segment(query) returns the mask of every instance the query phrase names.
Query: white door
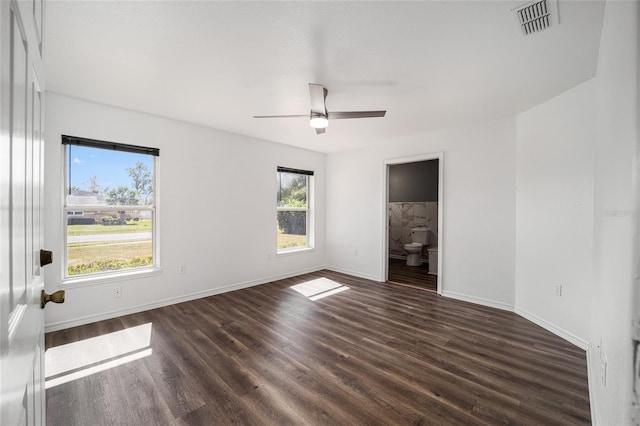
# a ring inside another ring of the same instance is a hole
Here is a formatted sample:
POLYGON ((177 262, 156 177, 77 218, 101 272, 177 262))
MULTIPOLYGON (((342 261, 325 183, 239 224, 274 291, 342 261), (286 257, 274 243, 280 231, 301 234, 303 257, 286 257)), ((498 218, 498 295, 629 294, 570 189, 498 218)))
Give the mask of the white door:
POLYGON ((44 5, 43 0, 1 0, 0 5, 0 397, 0 424, 4 426, 19 425, 40 425, 45 423, 44 414, 43 360, 44 342, 44 318, 40 303, 40 294, 44 287, 40 258, 42 246, 42 201, 43 153, 42 132, 43 90, 42 42, 44 5))

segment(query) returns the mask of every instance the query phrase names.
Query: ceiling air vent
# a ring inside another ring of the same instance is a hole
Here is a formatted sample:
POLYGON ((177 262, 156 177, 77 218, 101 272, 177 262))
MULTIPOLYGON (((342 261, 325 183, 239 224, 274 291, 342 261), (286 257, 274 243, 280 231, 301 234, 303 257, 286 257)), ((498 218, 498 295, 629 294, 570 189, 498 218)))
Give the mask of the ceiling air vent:
POLYGON ((520 6, 512 10, 514 21, 524 36, 529 35, 533 33, 542 31, 550 26, 558 23, 557 0, 537 0, 520 6))

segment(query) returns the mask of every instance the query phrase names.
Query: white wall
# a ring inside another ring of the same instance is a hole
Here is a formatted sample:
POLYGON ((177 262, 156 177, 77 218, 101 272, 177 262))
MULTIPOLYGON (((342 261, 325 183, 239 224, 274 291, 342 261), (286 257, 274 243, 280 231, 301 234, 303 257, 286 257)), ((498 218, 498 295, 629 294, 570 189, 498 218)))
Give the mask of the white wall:
POLYGON ((414 137, 407 140, 390 141, 388 144, 327 155, 327 266, 333 269, 377 280, 382 280, 385 214, 384 203, 385 170, 382 163, 388 159, 440 152, 444 152, 444 219, 443 228, 444 246, 440 251, 443 257, 444 294, 508 309, 513 309, 515 270, 515 119, 506 119, 414 137))
POLYGON ((594 156, 595 130, 594 81, 590 80, 522 114, 517 117, 516 252, 516 312, 544 326, 584 349, 588 347, 592 281, 594 156), (562 285, 562 296, 555 296, 557 285, 562 285))
POLYGON ((607 2, 606 6, 597 73, 595 78, 518 116, 517 123, 516 311, 588 350, 589 382, 594 425, 640 424, 640 418, 631 419, 633 364, 632 331, 633 287, 637 282, 638 230, 638 23, 640 19, 637 2, 607 2), (564 284, 563 297, 554 296, 556 284, 564 284), (603 361, 607 362, 605 386, 603 361))
MULTIPOLYGON (((638 258, 638 236, 637 231, 638 207, 636 203, 638 187, 638 48, 638 27, 640 20, 638 3, 610 1, 606 5, 596 80, 595 102, 597 115, 597 128, 594 205, 594 283, 590 340, 592 347, 590 354, 591 367, 590 376, 592 402, 598 425, 630 424, 633 362, 631 340, 632 298, 638 258), (606 386, 602 385, 601 351, 608 361, 606 386), (602 348, 597 348, 601 340, 602 348)), ((638 417, 633 424, 640 424, 638 417)))
POLYGON ((159 169, 159 233, 161 273, 157 276, 68 289, 64 305, 49 305, 45 313, 48 331, 144 308, 219 292, 324 267, 325 155, 291 147, 227 133, 172 120, 92 103, 48 93, 46 109, 45 166, 45 247, 54 250, 54 264, 46 268, 46 286, 49 291, 57 290, 62 277, 63 225, 62 202, 62 148, 60 135, 64 134, 160 148, 159 169), (275 223, 276 169, 279 165, 315 171, 316 233, 316 249, 312 252, 276 258, 275 223), (115 286, 122 287, 122 298, 113 298, 112 293, 115 286), (187 264, 187 274, 178 274, 179 264, 187 264))

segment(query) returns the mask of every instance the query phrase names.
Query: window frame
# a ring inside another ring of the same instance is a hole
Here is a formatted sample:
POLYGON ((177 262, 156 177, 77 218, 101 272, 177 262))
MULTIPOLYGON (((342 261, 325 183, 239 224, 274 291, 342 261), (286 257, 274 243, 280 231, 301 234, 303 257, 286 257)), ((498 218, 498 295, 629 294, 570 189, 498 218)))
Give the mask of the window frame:
MULTIPOLYGON (((306 179, 306 207, 286 207, 278 205, 278 188, 276 188, 276 223, 277 217, 279 211, 300 211, 306 214, 305 226, 306 246, 301 246, 291 247, 280 249, 277 243, 277 234, 278 228, 276 225, 276 256, 283 256, 305 252, 314 250, 314 216, 313 212, 314 202, 314 172, 306 170, 296 169, 278 166, 277 169, 277 178, 279 173, 285 173, 305 175, 306 179)), ((276 184, 280 180, 276 179, 276 184)))
POLYGON ((61 285, 66 286, 76 285, 81 286, 153 275, 157 275, 160 271, 159 245, 158 241, 159 227, 158 209, 159 201, 158 179, 159 161, 159 150, 155 148, 148 148, 131 145, 111 143, 62 135, 62 169, 63 173, 62 210, 62 234, 63 246, 61 251, 62 255, 62 275, 61 285), (115 214, 121 211, 149 211, 151 216, 151 242, 152 264, 133 268, 88 273, 77 275, 68 275, 68 219, 81 216, 68 216, 68 212, 76 212, 81 210, 84 214, 88 211, 111 212, 115 214), (151 176, 153 197, 151 205, 109 205, 67 204, 67 188, 71 185, 68 181, 68 149, 73 145, 106 150, 112 149, 123 152, 138 153, 152 156, 152 165, 151 176), (87 144, 63 142, 66 138, 89 142, 87 144), (110 144, 113 148, 98 146, 91 143, 98 143, 110 144), (115 147, 125 147, 119 150, 115 147))

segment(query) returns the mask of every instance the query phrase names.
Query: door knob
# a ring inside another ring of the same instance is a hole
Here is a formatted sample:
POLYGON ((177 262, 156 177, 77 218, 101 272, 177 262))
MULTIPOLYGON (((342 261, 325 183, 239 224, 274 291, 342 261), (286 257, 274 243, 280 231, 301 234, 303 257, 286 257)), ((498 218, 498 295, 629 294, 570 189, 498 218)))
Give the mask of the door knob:
POLYGON ((43 290, 42 289, 41 296, 41 308, 44 309, 45 305, 50 301, 51 301, 55 303, 64 303, 65 297, 65 292, 64 290, 60 290, 53 293, 49 295, 43 290))
POLYGON ((40 266, 45 266, 52 263, 53 259, 52 258, 53 256, 52 251, 42 250, 41 248, 40 253, 40 266))

